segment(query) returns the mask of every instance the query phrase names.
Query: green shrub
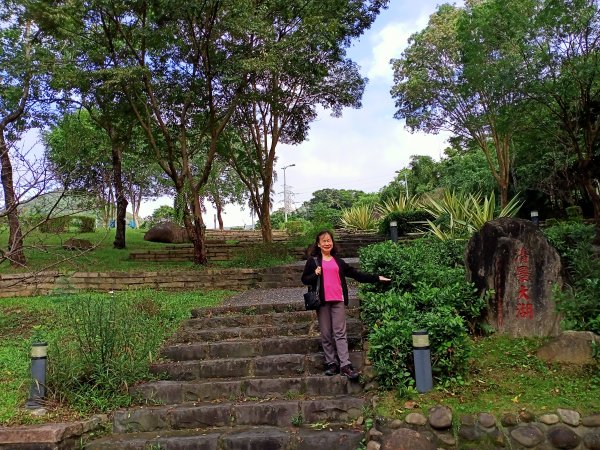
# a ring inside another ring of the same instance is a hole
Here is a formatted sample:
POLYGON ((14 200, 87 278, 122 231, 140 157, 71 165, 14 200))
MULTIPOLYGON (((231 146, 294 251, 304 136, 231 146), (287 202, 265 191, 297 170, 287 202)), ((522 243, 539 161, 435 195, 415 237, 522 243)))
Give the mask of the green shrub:
POLYGON ((377 221, 374 216, 374 211, 372 205, 361 205, 342 210, 340 221, 342 227, 346 229, 364 231, 375 230, 377 227, 377 221))
POLYGON ((91 293, 87 298, 83 296, 68 304, 63 315, 62 333, 50 345, 49 351, 53 356, 52 363, 49 367, 49 388, 58 399, 73 405, 80 410, 105 411, 115 407, 128 405, 131 400, 127 388, 137 381, 150 378, 149 365, 155 357, 159 346, 164 337, 164 332, 157 325, 160 308, 153 300, 147 298, 141 301, 128 296, 110 297, 91 293))
POLYGON ((593 251, 592 244, 595 234, 594 226, 574 221, 561 222, 555 226, 546 228, 544 232, 561 256, 564 268, 564 272, 567 276, 567 283, 563 290, 555 289, 554 296, 558 309, 563 315, 563 328, 573 330, 592 331, 600 335, 600 257, 593 251))
POLYGON ((225 262, 219 265, 227 267, 250 267, 254 268, 263 267, 270 267, 291 262, 292 258, 289 254, 288 246, 284 243, 276 242, 271 243, 260 243, 239 247, 234 258, 230 261, 225 262))
POLYGON ((84 233, 90 233, 95 232, 96 226, 96 222, 95 218, 91 217, 83 216, 84 217, 80 217, 80 223, 79 232, 84 233))
POLYGON ((61 217, 57 217, 46 220, 42 223, 40 227, 40 231, 47 233, 62 233, 68 230, 69 225, 71 218, 70 216, 65 216, 61 217))
POLYGON ((296 236, 303 235, 310 226, 310 222, 304 219, 296 219, 292 220, 287 221, 289 222, 284 222, 283 229, 287 230, 290 236, 296 236))
POLYGON ((402 211, 389 213, 380 221, 378 230, 381 235, 390 235, 390 222, 395 221, 397 222, 398 232, 398 236, 404 236, 410 233, 419 232, 426 228, 425 222, 432 219, 432 216, 427 212, 423 210, 414 210, 410 211, 402 211))
POLYGON ((361 316, 369 331, 369 357, 373 362, 382 386, 407 388, 411 383, 412 332, 421 329, 428 329, 432 358, 432 371, 439 380, 458 379, 466 370, 471 347, 467 332, 476 330, 485 308, 485 301, 478 296, 474 286, 466 281, 464 267, 462 266, 464 243, 453 241, 437 241, 420 239, 402 245, 386 242, 369 246, 360 252, 362 269, 367 272, 385 275, 392 279, 390 291, 381 292, 382 287, 375 285, 364 285, 361 289, 365 293, 361 308, 361 316))
POLYGON ((583 218, 583 212, 581 207, 579 206, 572 206, 565 208, 565 211, 568 219, 574 221, 581 221, 583 218))

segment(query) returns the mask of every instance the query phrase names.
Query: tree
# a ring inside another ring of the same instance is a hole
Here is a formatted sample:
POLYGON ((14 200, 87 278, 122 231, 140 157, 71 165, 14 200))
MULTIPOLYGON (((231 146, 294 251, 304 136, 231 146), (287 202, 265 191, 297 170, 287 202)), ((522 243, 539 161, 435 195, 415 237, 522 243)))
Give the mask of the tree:
POLYGON ((65 115, 58 121, 57 125, 44 134, 43 139, 45 146, 46 155, 51 164, 51 169, 66 191, 86 192, 98 199, 96 204, 102 208, 105 227, 108 228, 109 221, 114 215, 114 194, 112 178, 113 174, 110 157, 111 149, 110 141, 105 131, 92 121, 89 114, 86 110, 65 115))
POLYGON ((449 130, 457 136, 473 141, 483 152, 500 191, 502 207, 508 203, 512 138, 519 128, 518 110, 523 99, 523 74, 518 52, 536 1, 510 0, 469 1, 464 9, 444 4, 431 16, 427 27, 410 38, 410 45, 399 59, 393 60, 394 82, 392 97, 396 99, 396 118, 405 120, 410 129, 436 133, 442 130, 449 130))
MULTIPOLYGON (((0 174, 3 189, 4 207, 2 214, 8 218, 9 229, 8 248, 1 252, 0 260, 8 259, 15 266, 22 266, 27 263, 23 249, 23 234, 19 220, 18 209, 21 194, 15 188, 14 168, 11 159, 11 152, 15 150, 15 144, 26 130, 34 128, 44 113, 43 97, 49 90, 47 84, 47 75, 51 59, 44 42, 44 38, 30 14, 24 1, 6 0, 0 4, 0 174)), ((36 179, 36 174, 31 172, 31 182, 36 179)))
MULTIPOLYGON (((111 218, 115 217, 115 202, 116 198, 114 185, 114 146, 105 128, 100 126, 87 109, 65 114, 43 137, 50 166, 66 190, 82 191, 97 197, 97 205, 103 209, 103 220, 107 228, 111 218)), ((139 209, 142 198, 153 198, 167 191, 160 167, 147 157, 146 141, 138 128, 134 128, 128 138, 128 148, 121 153, 121 175, 123 182, 123 189, 132 206, 133 218, 139 227, 139 209)))
POLYGON ((268 49, 263 44, 265 37, 259 35, 266 29, 265 24, 271 20, 264 8, 256 8, 254 4, 245 0, 207 1, 202 3, 178 1, 164 3, 145 1, 133 3, 98 0, 88 11, 90 28, 101 27, 111 45, 107 56, 119 70, 111 74, 112 83, 124 92, 140 125, 144 131, 156 160, 172 181, 178 197, 185 203, 184 222, 194 246, 194 263, 206 263, 206 251, 204 244, 205 227, 202 217, 201 191, 208 181, 220 136, 228 123, 250 79, 250 74, 263 58, 268 58, 268 49), (203 152, 203 166, 197 167, 193 164, 199 152, 203 152), (193 136, 194 143, 205 141, 202 145, 189 146, 193 136))
POLYGON ((290 0, 285 2, 273 2, 269 11, 272 21, 265 24, 266 28, 261 34, 263 46, 269 50, 269 56, 261 58, 261 63, 256 67, 246 88, 246 94, 236 109, 235 122, 241 144, 232 147, 232 163, 249 190, 253 209, 259 213, 263 240, 269 243, 272 239, 270 213, 277 143, 297 144, 305 140, 311 123, 317 117, 317 107, 331 109, 334 116, 339 116, 343 107, 359 107, 366 80, 361 77, 356 64, 346 57, 345 52, 352 38, 359 36, 373 21, 381 9, 386 6, 388 0, 310 2, 290 0), (253 160, 252 167, 258 172, 248 173, 247 162, 253 160))
POLYGON ((598 0, 577 0, 568 2, 560 0, 545 0, 535 17, 535 28, 529 36, 523 54, 523 60, 527 63, 528 93, 530 97, 547 109, 559 131, 556 135, 556 141, 574 161, 573 169, 583 189, 589 197, 593 206, 596 225, 595 243, 600 244, 600 194, 598 190, 600 167, 600 10, 598 0))
POLYGON ((214 161, 209 180, 203 190, 205 198, 212 203, 216 210, 216 215, 220 230, 224 229, 223 217, 222 217, 224 206, 232 203, 243 204, 247 193, 244 185, 233 168, 225 163, 219 156, 214 161))

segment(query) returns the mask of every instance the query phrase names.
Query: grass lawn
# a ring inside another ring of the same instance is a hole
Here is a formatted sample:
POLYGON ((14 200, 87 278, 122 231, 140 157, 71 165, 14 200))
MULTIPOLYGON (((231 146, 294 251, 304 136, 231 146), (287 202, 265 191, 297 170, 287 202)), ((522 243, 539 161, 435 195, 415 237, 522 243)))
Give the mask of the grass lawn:
POLYGON ((474 339, 474 352, 469 371, 463 382, 442 386, 434 384, 434 389, 426 394, 400 395, 390 392, 383 395, 377 412, 388 417, 402 418, 411 412, 420 411, 426 413, 432 407, 438 404, 450 406, 456 419, 464 414, 475 414, 481 412, 489 412, 499 418, 505 413, 517 413, 523 410, 539 415, 555 411, 559 408, 573 409, 584 415, 600 412, 600 367, 594 366, 583 367, 564 365, 549 365, 536 357, 535 353, 544 340, 531 338, 511 339, 502 335, 474 339))
MULTIPOLYGON (((27 236, 25 243, 25 252, 28 268, 14 268, 6 263, 0 264, 0 273, 20 273, 45 269, 52 270, 58 270, 62 272, 87 271, 105 272, 110 271, 150 271, 157 270, 158 264, 154 262, 128 261, 130 251, 151 250, 164 250, 167 244, 144 241, 143 236, 146 230, 126 228, 126 249, 113 249, 115 230, 99 230, 93 233, 80 233, 70 232, 57 234, 49 233, 34 232, 27 236), (62 244, 71 237, 90 241, 98 247, 88 252, 82 252, 62 249, 62 244)), ((159 263, 162 270, 174 269, 195 270, 202 270, 202 267, 197 266, 190 262, 159 263)), ((0 232, 0 242, 6 244, 9 235, 5 229, 0 232)))
MULTIPOLYGON (((0 425, 12 425, 70 420, 85 416, 94 410, 101 411, 109 409, 116 402, 127 403, 127 397, 106 400, 94 394, 92 389, 83 391, 89 393, 80 405, 74 400, 72 406, 58 400, 58 393, 48 390, 49 414, 39 419, 31 416, 21 408, 27 399, 30 387, 29 360, 30 345, 33 340, 49 341, 48 368, 48 381, 50 381, 51 366, 57 359, 53 351, 60 335, 68 325, 65 315, 69 308, 76 304, 86 304, 90 298, 109 299, 108 294, 78 294, 76 295, 0 299, 0 388, 0 425)), ((142 341, 154 339, 149 352, 149 359, 140 362, 142 377, 151 377, 147 370, 150 360, 155 357, 160 343, 176 329, 182 320, 189 317, 192 308, 215 306, 232 293, 228 291, 194 292, 161 292, 147 290, 143 291, 116 293, 114 299, 134 298, 137 305, 142 305, 146 310, 146 319, 140 337, 142 341)), ((70 367, 56 374, 57 379, 68 376, 70 367)), ((131 318, 123 317, 124 322, 131 322, 131 318)), ((73 373, 78 369, 74 366, 73 373)), ((118 384, 122 380, 115 380, 118 384)))

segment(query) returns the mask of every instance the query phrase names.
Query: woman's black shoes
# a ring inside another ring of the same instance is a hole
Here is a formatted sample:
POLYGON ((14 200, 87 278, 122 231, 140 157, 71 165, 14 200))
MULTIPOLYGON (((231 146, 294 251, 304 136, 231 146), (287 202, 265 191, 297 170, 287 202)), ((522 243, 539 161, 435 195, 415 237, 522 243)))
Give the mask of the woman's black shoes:
POLYGON ((349 380, 353 381, 358 380, 359 376, 358 372, 354 370, 353 366, 350 364, 346 365, 341 368, 341 373, 342 375, 347 377, 349 380))
POLYGON ((326 365, 326 369, 324 373, 327 376, 332 376, 340 373, 340 369, 339 366, 335 363, 330 363, 326 365))

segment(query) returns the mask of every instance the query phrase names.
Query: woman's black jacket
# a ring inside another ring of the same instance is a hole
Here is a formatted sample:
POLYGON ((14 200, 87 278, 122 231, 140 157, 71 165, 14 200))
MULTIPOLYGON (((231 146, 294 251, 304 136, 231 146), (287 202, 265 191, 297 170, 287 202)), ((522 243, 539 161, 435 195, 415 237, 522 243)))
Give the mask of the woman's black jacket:
MULTIPOLYGON (((334 256, 334 258, 339 268, 339 272, 344 299, 344 304, 348 306, 348 290, 346 281, 346 277, 352 278, 360 282, 373 283, 380 281, 378 275, 367 274, 359 271, 345 262, 344 260, 338 257, 334 256)), ((317 266, 314 257, 310 257, 307 261, 301 278, 302 284, 309 285, 316 287, 318 277, 315 273, 317 266)), ((325 303, 324 284, 321 280, 320 287, 320 294, 321 304, 325 303)), ((322 255, 317 256, 318 265, 322 267, 322 255)))

